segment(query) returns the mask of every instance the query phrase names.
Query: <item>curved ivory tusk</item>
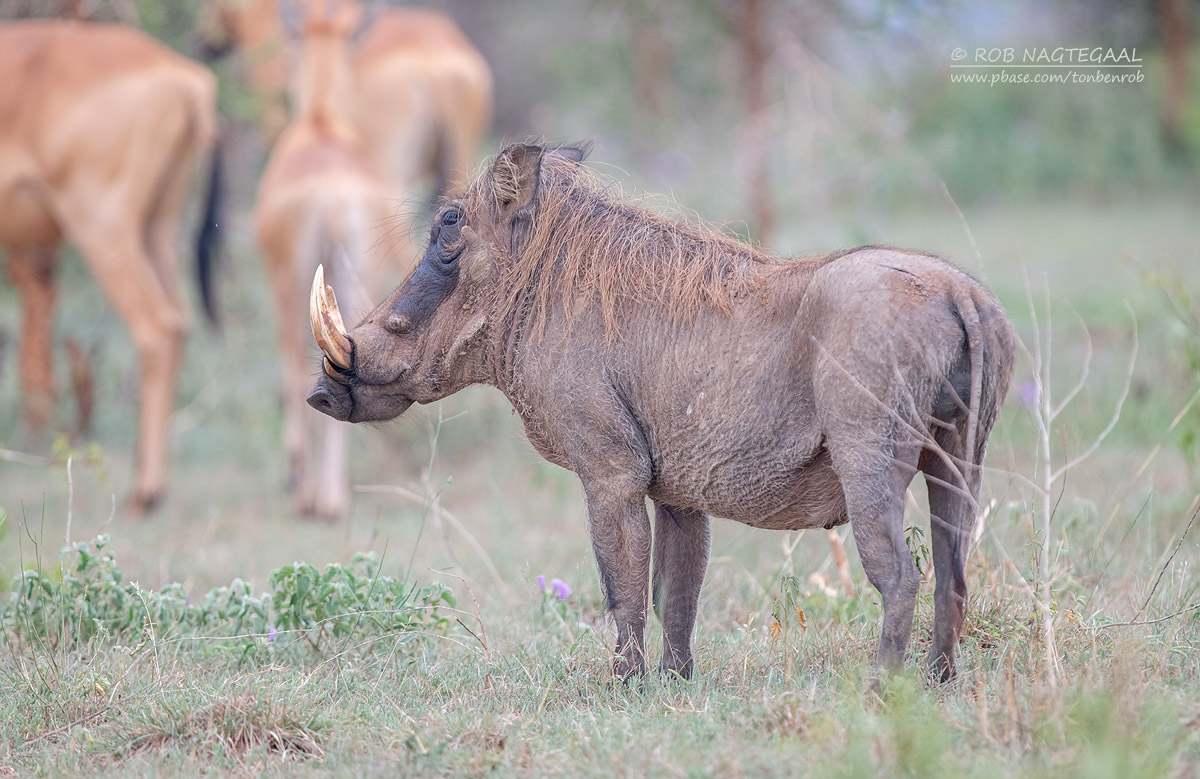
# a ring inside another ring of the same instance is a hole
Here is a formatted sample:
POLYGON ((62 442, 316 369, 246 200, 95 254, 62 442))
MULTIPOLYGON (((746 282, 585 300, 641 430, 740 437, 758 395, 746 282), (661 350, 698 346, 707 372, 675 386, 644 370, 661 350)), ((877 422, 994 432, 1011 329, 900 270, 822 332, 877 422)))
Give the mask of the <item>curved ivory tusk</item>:
POLYGON ((346 370, 350 369, 351 359, 351 346, 332 288, 324 283, 323 266, 319 265, 315 274, 310 299, 310 323, 318 346, 330 362, 337 367, 346 370))

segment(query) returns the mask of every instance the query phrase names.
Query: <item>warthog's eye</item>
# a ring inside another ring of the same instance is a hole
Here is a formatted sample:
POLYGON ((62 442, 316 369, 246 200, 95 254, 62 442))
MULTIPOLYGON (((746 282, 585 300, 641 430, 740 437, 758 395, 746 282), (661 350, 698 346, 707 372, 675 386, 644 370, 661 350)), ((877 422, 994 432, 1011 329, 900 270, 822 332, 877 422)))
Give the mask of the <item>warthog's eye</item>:
POLYGON ((461 255, 463 247, 460 240, 463 220, 463 214, 459 208, 451 208, 442 215, 437 224, 436 242, 440 250, 441 260, 444 264, 453 263, 461 255))

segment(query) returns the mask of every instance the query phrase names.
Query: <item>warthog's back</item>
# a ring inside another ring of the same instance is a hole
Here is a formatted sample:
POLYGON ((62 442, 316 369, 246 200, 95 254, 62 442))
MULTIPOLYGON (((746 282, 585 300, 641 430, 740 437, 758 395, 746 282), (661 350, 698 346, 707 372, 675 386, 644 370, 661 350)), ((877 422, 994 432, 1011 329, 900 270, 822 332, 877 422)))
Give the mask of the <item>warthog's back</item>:
MULTIPOLYGON (((631 327, 633 348, 613 352, 615 382, 646 440, 654 468, 649 497, 760 527, 791 529, 839 524, 846 520, 844 496, 825 443, 830 433, 853 437, 858 425, 867 436, 880 416, 893 416, 895 425, 927 429, 937 401, 958 366, 965 365, 966 336, 957 306, 963 297, 996 306, 989 293, 962 272, 938 258, 891 249, 858 249, 812 270, 799 260, 793 272, 775 273, 759 293, 738 302, 730 316, 713 310, 692 323, 666 330, 646 322, 631 327)), ((1001 311, 997 325, 1009 328, 1001 311)))

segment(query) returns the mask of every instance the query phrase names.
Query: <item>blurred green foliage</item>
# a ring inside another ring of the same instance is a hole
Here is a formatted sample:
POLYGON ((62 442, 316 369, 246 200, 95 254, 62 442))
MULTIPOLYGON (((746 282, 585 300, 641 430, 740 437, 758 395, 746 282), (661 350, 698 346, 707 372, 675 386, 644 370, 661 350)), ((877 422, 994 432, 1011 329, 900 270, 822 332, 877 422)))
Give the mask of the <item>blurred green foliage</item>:
MULTIPOLYGON (((1158 51, 1146 56, 1146 83, 1111 85, 945 84, 945 74, 927 74, 907 88, 914 94, 926 95, 912 114, 911 140, 944 179, 954 198, 967 202, 1005 200, 1010 202, 1046 198, 1120 199, 1146 195, 1162 189, 1195 188, 1196 170, 1188 159, 1181 160, 1164 142, 1158 121, 1162 59, 1158 51)), ((1200 116, 1189 123, 1192 154, 1200 145, 1200 116)), ((1200 59, 1193 58, 1193 82, 1200 80, 1200 59)))
MULTIPOLYGON (((773 0, 764 3, 770 184, 782 203, 852 203, 861 209, 901 206, 935 194, 942 181, 960 204, 1067 198, 1116 199, 1165 190, 1195 191, 1200 133, 1200 100, 1186 100, 1182 149, 1165 142, 1160 119, 1166 86, 1158 6, 1137 4, 1094 14, 1083 2, 1067 2, 1043 17, 1033 3, 1002 13, 959 0, 802 3, 773 0), (947 41, 973 45, 998 36, 1009 46, 1102 44, 1135 48, 1144 63, 1145 81, 1137 84, 952 84, 947 41)), ((647 191, 671 191, 682 201, 717 219, 746 218, 741 178, 746 161, 744 83, 736 20, 737 3, 714 0, 626 0, 601 4, 585 0, 565 0, 550 7, 530 0, 488 5, 459 0, 430 0, 422 4, 448 11, 485 52, 497 76, 497 137, 596 138, 602 142, 596 158, 630 171, 647 191)), ((185 55, 199 56, 212 23, 211 0, 8 0, 0 4, 0 17, 57 15, 77 4, 94 18, 135 23, 185 55)), ((248 125, 257 120, 259 106, 233 58, 212 64, 221 79, 221 113, 248 125)), ((1200 84, 1200 56, 1191 56, 1190 85, 1200 84)), ((232 185, 248 191, 254 183, 246 176, 232 185)))

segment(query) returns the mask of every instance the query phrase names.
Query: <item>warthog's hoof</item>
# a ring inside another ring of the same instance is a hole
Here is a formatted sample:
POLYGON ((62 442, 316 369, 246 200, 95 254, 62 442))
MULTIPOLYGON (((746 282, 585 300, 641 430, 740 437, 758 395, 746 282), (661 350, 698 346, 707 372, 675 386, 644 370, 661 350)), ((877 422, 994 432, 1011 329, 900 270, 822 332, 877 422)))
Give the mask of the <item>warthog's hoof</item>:
POLYGON ((660 669, 661 673, 668 679, 677 679, 683 681, 689 681, 693 675, 694 665, 693 661, 690 657, 683 661, 674 661, 664 658, 660 669))
POLYGON ((614 682, 628 684, 632 681, 639 681, 645 674, 645 667, 644 660, 641 662, 632 661, 622 656, 618 656, 613 660, 612 673, 614 682))
POLYGON ((928 658, 926 665, 926 673, 930 680, 939 684, 946 684, 955 680, 957 676, 957 670, 956 665, 953 659, 948 658, 944 655, 928 658))

